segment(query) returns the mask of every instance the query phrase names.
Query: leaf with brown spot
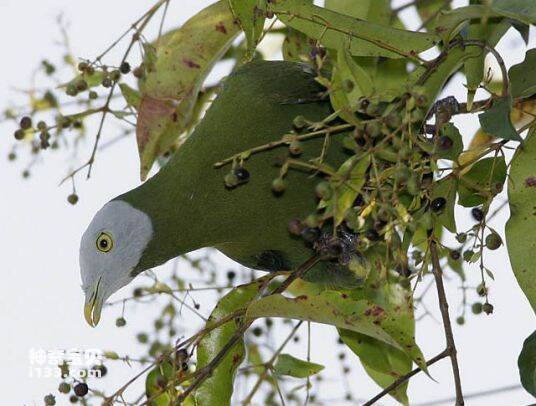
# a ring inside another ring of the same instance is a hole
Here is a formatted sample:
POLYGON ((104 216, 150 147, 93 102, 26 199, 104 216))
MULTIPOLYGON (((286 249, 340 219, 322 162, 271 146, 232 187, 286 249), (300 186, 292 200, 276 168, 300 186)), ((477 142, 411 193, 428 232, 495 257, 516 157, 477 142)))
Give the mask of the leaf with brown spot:
POLYGON ((136 132, 141 165, 140 172, 141 179, 145 180, 156 158, 167 151, 189 127, 202 84, 213 67, 231 45, 240 30, 226 0, 220 0, 199 12, 179 28, 161 38, 154 47, 146 47, 145 65, 148 75, 140 81, 141 99, 136 132))
POLYGON ((328 290, 316 295, 308 295, 305 299, 289 298, 282 295, 271 295, 251 303, 247 310, 246 317, 251 319, 262 317, 286 317, 301 320, 305 320, 330 325, 359 333, 371 337, 397 349, 408 355, 415 363, 426 370, 423 355, 415 342, 412 329, 408 330, 398 319, 405 317, 402 313, 392 313, 379 304, 367 299, 356 300, 349 298, 343 298, 340 292, 328 290))
POLYGON ((536 313, 536 273, 533 256, 536 249, 536 235, 534 231, 536 227, 536 217, 534 211, 534 206, 536 199, 536 188, 526 186, 526 178, 534 178, 536 174, 536 127, 533 127, 526 139, 518 148, 512 160, 509 174, 508 195, 511 214, 505 229, 507 247, 513 271, 521 288, 536 313))

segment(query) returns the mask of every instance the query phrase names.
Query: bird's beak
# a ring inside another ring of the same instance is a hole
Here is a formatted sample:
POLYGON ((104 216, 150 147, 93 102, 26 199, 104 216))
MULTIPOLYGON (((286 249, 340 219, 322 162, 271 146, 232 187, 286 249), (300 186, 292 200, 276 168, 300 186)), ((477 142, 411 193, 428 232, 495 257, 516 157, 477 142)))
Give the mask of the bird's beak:
POLYGON ((95 286, 89 290, 86 294, 86 298, 84 308, 84 315, 87 322, 91 327, 95 327, 98 323, 100 319, 104 296, 102 291, 99 291, 100 282, 102 281, 100 277, 95 286))

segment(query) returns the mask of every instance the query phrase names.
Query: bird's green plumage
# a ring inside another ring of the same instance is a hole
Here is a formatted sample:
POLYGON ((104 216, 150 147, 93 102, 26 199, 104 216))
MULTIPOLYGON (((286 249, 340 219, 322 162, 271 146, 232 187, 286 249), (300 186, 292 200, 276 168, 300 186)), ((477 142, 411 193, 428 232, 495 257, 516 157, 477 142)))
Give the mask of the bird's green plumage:
MULTIPOLYGON (((299 238, 291 236, 287 230, 288 222, 294 218, 302 218, 315 210, 314 186, 320 180, 309 172, 291 169, 286 177, 287 189, 281 196, 277 197, 270 191, 271 181, 279 175, 278 157, 288 155, 288 148, 280 147, 254 155, 245 164, 251 175, 249 182, 232 190, 224 188, 223 177, 230 169, 230 165, 215 170, 214 163, 247 149, 279 139, 291 130, 293 119, 300 115, 312 121, 320 121, 331 113, 329 101, 319 99, 319 95, 324 89, 314 81, 314 74, 307 66, 295 63, 258 61, 245 65, 227 78, 220 93, 194 132, 159 173, 139 187, 117 198, 125 201, 148 214, 153 222, 154 234, 137 267, 137 272, 163 263, 182 254, 204 247, 213 247, 246 266, 258 269, 294 268, 311 256, 312 250, 299 238)), ((332 265, 323 262, 309 272, 307 279, 326 282, 332 286, 348 283, 349 274, 341 270, 332 270, 332 265)), ((348 158, 340 143, 341 135, 333 136, 324 161, 336 167, 348 158)), ((304 142, 303 160, 320 156, 324 139, 321 137, 304 142)))

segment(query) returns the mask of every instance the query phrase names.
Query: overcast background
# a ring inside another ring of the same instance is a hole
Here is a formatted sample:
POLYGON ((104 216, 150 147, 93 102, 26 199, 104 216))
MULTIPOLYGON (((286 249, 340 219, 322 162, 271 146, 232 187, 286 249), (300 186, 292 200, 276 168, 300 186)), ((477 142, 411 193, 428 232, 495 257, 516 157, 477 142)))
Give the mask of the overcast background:
MULTIPOLYGON (((151 305, 135 307, 130 313, 127 328, 118 329, 113 325, 120 309, 106 309, 98 329, 89 328, 82 317, 83 296, 79 286, 78 255, 79 238, 95 212, 108 200, 138 184, 138 160, 134 139, 128 139, 99 155, 91 181, 78 181, 80 203, 72 208, 66 201, 71 186, 57 187, 72 162, 60 153, 33 167, 31 179, 21 179, 22 162, 8 163, 6 157, 13 142, 13 126, 0 123, 0 350, 0 404, 41 404, 44 394, 56 391, 58 380, 30 377, 28 351, 32 348, 93 348, 114 349, 123 354, 140 352, 133 336, 147 320, 152 321, 151 305)), ((68 22, 71 46, 76 56, 92 58, 104 49, 147 9, 151 2, 139 0, 92 1, 54 0, 0 0, 0 109, 11 103, 23 103, 24 99, 13 89, 29 87, 32 72, 43 58, 56 58, 63 53, 57 42, 60 38, 55 20, 60 12, 68 22)), ((491 285, 491 300, 496 310, 491 317, 469 315, 465 327, 455 326, 455 337, 458 347, 464 389, 467 394, 519 384, 516 361, 523 341, 534 329, 535 317, 513 278, 505 247, 487 255, 488 266, 493 269, 496 279, 491 285)), ((316 327, 312 330, 313 361, 325 364, 330 378, 325 398, 342 398, 347 386, 338 378, 340 371, 332 328, 316 327)), ((437 383, 421 374, 411 381, 409 392, 413 404, 451 397, 453 392, 450 362, 444 360, 430 369, 437 383)), ((418 342, 427 358, 439 353, 445 345, 441 324, 429 317, 418 323, 417 333, 418 342)), ((522 390, 515 390, 491 396, 467 399, 467 405, 525 405, 534 401, 522 390)), ((167 27, 178 25, 210 1, 173 0, 168 14, 167 27)), ((370 397, 379 390, 357 365, 349 379, 354 396, 361 398, 370 397)), ((500 47, 508 65, 522 61, 524 54, 518 35, 511 31, 500 47)), ((126 367, 114 369, 106 384, 109 392, 137 372, 126 367)), ((456 318, 460 296, 457 283, 447 283, 452 319, 456 318)), ((467 141, 477 127, 476 118, 459 118, 458 122, 467 141)), ((78 161, 86 160, 92 144, 91 133, 78 161)), ((109 140, 119 131, 110 124, 103 134, 109 140)), ((427 299, 428 308, 437 309, 435 293, 427 299)), ((459 212, 459 222, 469 224, 468 212, 459 212)), ((506 209, 493 223, 498 226, 508 217, 506 209)), ((293 347, 297 356, 305 356, 304 345, 293 347)), ((463 100, 463 88, 449 91, 463 100)), ((58 404, 64 404, 65 398, 58 398, 58 404)), ((381 404, 394 404, 388 398, 381 404)))

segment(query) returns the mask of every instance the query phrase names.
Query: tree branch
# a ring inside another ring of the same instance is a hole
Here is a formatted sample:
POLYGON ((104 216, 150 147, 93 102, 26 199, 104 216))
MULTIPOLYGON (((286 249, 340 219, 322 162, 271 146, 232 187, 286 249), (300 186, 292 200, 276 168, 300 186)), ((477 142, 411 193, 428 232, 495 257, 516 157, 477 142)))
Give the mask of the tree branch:
MULTIPOLYGON (((413 370, 405 375, 401 376, 390 385, 367 402, 362 405, 364 406, 368 406, 372 405, 389 393, 397 388, 406 382, 412 377, 418 373, 422 370, 419 366, 413 370)), ((445 349, 444 351, 427 361, 425 365, 429 366, 446 357, 450 355, 449 349, 445 349)))
POLYGON ((442 270, 440 265, 436 242, 430 236, 429 244, 432 261, 432 269, 436 284, 440 309, 442 317, 444 328, 448 354, 451 360, 455 386, 456 396, 455 406, 463 406, 464 402, 458 363, 457 358, 457 352, 453 336, 452 328, 448 311, 448 304, 443 283, 442 270))

